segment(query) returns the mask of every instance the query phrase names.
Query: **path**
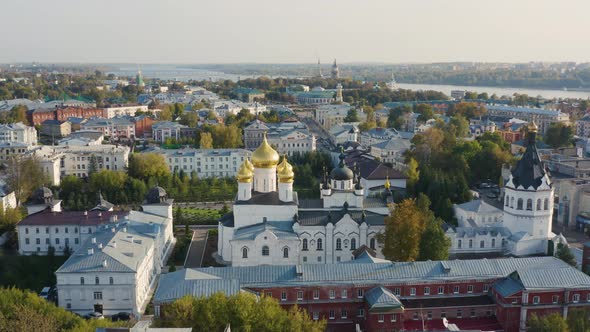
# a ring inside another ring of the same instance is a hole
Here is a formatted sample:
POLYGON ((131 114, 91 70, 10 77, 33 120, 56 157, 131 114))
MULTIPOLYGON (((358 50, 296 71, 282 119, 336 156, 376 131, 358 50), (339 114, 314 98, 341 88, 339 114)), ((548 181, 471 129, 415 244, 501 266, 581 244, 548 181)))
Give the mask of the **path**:
POLYGON ((194 229, 193 236, 185 262, 184 267, 187 268, 196 268, 201 267, 203 257, 206 245, 206 242, 208 231, 207 229, 194 229))

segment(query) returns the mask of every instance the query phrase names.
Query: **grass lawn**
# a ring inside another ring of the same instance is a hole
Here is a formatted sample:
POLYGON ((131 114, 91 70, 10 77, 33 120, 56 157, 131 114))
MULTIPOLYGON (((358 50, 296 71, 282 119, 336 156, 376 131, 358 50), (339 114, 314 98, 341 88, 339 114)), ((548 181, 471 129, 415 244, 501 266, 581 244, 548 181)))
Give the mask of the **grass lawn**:
POLYGON ((63 256, 22 256, 0 252, 0 286, 7 287, 15 287, 21 289, 28 289, 38 293, 44 286, 54 286, 56 282, 54 272, 65 262, 67 258, 63 256))
MULTIPOLYGON (((190 225, 213 225, 217 224, 218 220, 222 215, 220 210, 212 209, 190 208, 181 208, 183 220, 187 220, 190 225)), ((183 221, 180 224, 184 224, 184 221, 183 221)))

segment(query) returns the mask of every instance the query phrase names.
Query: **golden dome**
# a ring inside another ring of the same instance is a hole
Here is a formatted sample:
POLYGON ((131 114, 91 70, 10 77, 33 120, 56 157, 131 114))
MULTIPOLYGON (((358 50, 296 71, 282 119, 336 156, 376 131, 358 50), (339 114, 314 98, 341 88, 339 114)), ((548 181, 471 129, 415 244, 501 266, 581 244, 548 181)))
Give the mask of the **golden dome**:
POLYGON ((247 159, 240 167, 237 176, 238 182, 244 183, 248 183, 252 182, 253 177, 253 173, 248 167, 246 163, 247 159))
POLYGON ((247 168, 248 169, 253 172, 254 171, 254 167, 253 165, 248 158, 244 161, 244 163, 247 168))
POLYGON ((271 168, 276 167, 279 162, 280 157, 276 150, 273 149, 268 143, 266 137, 266 133, 261 144, 252 154, 252 162, 255 168, 271 168))
POLYGON ((391 186, 388 176, 386 177, 386 181, 384 185, 384 186, 386 190, 389 190, 391 186))
POLYGON ((277 173, 280 173, 283 168, 284 168, 287 163, 287 157, 285 154, 281 162, 278 164, 277 169, 277 173))
POLYGON ((279 181, 281 183, 292 183, 294 180, 294 175, 293 166, 289 163, 288 162, 286 156, 285 156, 281 165, 283 165, 281 169, 278 173, 279 181))
POLYGON ((533 120, 528 126, 528 131, 531 132, 537 133, 538 131, 538 127, 533 120))

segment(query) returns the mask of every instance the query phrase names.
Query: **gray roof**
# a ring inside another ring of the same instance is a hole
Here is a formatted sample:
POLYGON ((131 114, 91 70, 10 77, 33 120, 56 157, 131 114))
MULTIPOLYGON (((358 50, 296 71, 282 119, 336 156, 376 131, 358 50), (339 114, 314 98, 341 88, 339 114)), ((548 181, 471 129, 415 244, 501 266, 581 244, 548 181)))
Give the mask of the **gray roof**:
POLYGON ((365 299, 369 306, 369 311, 374 312, 385 311, 390 310, 396 308, 402 308, 402 304, 392 292, 382 286, 378 286, 369 290, 365 295, 365 299))
POLYGON ((508 228, 500 226, 483 226, 481 227, 459 227, 453 228, 457 238, 473 238, 478 235, 482 236, 487 235, 496 236, 500 235, 506 237, 510 236, 512 234, 508 228))
POLYGON ((501 280, 500 280, 493 285, 494 289, 504 297, 512 296, 513 295, 523 290, 524 290, 524 288, 522 284, 518 281, 511 278, 506 278, 501 280))
POLYGON ((284 239, 298 239, 297 235, 293 231, 292 226, 293 222, 265 222, 259 224, 251 225, 237 229, 234 234, 233 240, 254 240, 258 234, 262 233, 268 230, 274 234, 279 238, 284 239))
POLYGON ((158 288, 154 296, 154 301, 160 303, 173 301, 183 296, 188 295, 199 297, 205 297, 210 296, 218 292, 222 292, 227 295, 234 295, 240 291, 240 285, 239 281, 235 279, 231 280, 224 280, 193 269, 185 269, 172 273, 164 274, 160 276, 158 288))
MULTIPOLYGON (((329 211, 324 210, 320 211, 298 211, 298 223, 303 226, 324 226, 331 222, 335 224, 347 214, 355 221, 360 224, 363 220, 363 211, 352 211, 350 210, 346 212, 342 211, 329 211)), ((373 212, 365 211, 365 223, 372 225, 384 225, 384 216, 373 212)))
POLYGON ((503 211, 491 205, 483 200, 477 199, 471 201, 464 203, 456 205, 456 208, 459 208, 463 210, 478 213, 500 213, 503 211))

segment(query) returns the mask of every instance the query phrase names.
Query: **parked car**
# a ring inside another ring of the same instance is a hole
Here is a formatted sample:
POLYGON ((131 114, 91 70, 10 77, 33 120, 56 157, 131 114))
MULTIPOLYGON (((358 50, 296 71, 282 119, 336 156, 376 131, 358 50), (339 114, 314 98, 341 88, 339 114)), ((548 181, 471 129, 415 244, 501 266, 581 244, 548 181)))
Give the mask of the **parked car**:
POLYGON ((47 300, 48 298, 49 300, 50 290, 51 292, 51 287, 44 287, 39 294, 39 296, 47 300))
POLYGON ((100 320, 104 319, 104 317, 102 313, 97 312, 93 312, 86 315, 85 318, 90 319, 96 319, 100 320))

